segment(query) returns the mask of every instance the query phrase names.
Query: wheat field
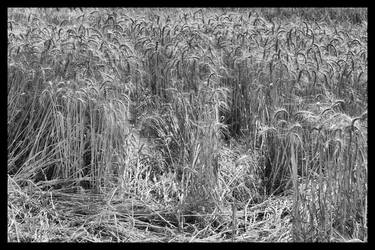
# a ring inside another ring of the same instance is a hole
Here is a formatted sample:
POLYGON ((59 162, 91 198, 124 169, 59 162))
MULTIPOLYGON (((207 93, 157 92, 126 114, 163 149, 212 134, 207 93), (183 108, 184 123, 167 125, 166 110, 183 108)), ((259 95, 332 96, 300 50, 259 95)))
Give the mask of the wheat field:
POLYGON ((367 8, 73 8, 8 8, 7 140, 8 158, 8 242, 367 242, 368 163, 367 158, 367 56, 367 8))

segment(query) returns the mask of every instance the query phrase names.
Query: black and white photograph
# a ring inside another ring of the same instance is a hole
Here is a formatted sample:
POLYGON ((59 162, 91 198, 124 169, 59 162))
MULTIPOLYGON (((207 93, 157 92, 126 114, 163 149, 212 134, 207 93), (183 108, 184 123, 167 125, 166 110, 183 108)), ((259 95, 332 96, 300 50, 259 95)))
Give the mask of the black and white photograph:
POLYGON ((347 242, 368 243, 368 236, 368 8, 244 7, 231 8, 205 7, 73 7, 69 8, 7 7, 7 242, 58 242, 87 243, 91 242, 216 243, 347 242))

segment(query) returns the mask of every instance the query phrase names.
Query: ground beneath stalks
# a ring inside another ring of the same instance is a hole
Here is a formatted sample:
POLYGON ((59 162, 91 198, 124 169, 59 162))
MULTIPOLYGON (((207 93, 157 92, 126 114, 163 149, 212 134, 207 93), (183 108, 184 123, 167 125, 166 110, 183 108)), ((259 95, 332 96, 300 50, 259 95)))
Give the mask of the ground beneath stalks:
POLYGON ((48 191, 38 190, 36 185, 32 191, 29 185, 26 189, 11 183, 8 188, 8 242, 15 242, 166 242, 224 242, 228 241, 263 242, 286 242, 291 241, 291 221, 292 197, 285 196, 271 197, 261 203, 237 211, 235 215, 235 227, 233 223, 233 211, 229 208, 216 209, 212 214, 191 214, 188 216, 200 218, 191 223, 186 222, 179 231, 176 213, 173 209, 155 203, 145 202, 134 197, 125 195, 121 197, 111 191, 106 195, 87 192, 68 193, 67 191, 56 190, 48 191))

